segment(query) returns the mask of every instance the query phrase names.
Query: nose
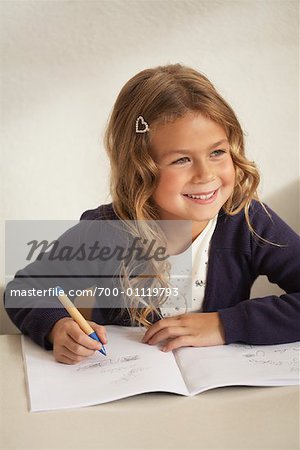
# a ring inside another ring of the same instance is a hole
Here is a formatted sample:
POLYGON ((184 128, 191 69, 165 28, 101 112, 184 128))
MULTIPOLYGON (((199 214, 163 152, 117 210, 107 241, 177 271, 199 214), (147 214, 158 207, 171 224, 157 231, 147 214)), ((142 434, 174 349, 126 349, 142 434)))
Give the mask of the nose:
POLYGON ((213 168, 210 163, 206 161, 202 161, 194 165, 193 169, 192 182, 195 183, 202 183, 202 184, 210 182, 214 180, 215 178, 215 174, 213 168))

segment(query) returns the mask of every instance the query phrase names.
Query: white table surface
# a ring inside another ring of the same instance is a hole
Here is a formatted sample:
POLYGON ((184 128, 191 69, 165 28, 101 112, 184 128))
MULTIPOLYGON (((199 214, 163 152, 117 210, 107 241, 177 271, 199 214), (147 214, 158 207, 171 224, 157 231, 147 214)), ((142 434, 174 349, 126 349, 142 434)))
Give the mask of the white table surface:
POLYGON ((4 450, 13 449, 21 450, 66 449, 78 449, 82 450, 95 449, 182 449, 186 450, 199 449, 226 449, 299 450, 299 390, 298 386, 286 387, 229 387, 211 390, 194 397, 186 397, 164 393, 154 393, 141 395, 101 405, 73 410, 30 413, 28 409, 28 403, 22 357, 20 335, 1 335, 0 340, 1 370, 0 375, 0 394, 1 398, 0 411, 0 448, 4 450))

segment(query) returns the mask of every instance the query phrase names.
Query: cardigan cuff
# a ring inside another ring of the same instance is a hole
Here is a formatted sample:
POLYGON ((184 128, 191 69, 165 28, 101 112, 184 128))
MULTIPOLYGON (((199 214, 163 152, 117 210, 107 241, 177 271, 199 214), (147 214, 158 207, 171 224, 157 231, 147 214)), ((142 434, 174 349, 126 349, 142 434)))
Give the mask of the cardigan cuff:
POLYGON ((32 311, 30 315, 30 325, 27 325, 27 329, 32 331, 29 334, 33 341, 47 350, 53 350, 53 345, 46 338, 49 333, 56 322, 62 318, 70 317, 67 311, 63 308, 47 309, 49 308, 39 308, 32 311))
POLYGON ((242 342, 247 343, 247 323, 245 315, 245 310, 239 307, 241 305, 236 305, 236 306, 224 309, 218 310, 224 328, 225 338, 225 343, 228 344, 238 342, 242 342))

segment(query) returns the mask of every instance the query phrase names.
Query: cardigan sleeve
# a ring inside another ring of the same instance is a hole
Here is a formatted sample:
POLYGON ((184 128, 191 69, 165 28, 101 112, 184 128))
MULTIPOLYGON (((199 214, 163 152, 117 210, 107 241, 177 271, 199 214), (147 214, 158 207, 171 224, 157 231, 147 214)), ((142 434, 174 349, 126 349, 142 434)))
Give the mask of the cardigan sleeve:
POLYGON ((89 288, 94 285, 95 279, 102 269, 101 263, 88 263, 88 258, 83 258, 83 243, 87 249, 94 234, 91 229, 101 226, 99 221, 83 221, 68 230, 56 240, 59 244, 56 251, 74 249, 78 256, 73 258, 51 257, 51 251, 40 254, 36 260, 17 272, 13 280, 7 284, 4 296, 4 302, 7 313, 10 318, 23 334, 27 335, 39 345, 47 349, 52 349, 52 344, 47 340, 47 336, 51 329, 58 320, 69 315, 52 292, 46 290, 58 286, 62 287, 73 301, 77 295, 69 295, 70 290, 75 291, 89 288), (40 290, 47 294, 40 297, 32 295, 33 289, 40 290))
POLYGON ((266 213, 257 203, 251 214, 251 223, 255 231, 260 237, 250 234, 251 258, 251 268, 253 279, 260 275, 265 275, 271 283, 277 284, 285 293, 280 296, 271 295, 259 298, 253 298, 244 300, 231 307, 219 310, 225 333, 225 340, 227 344, 235 342, 244 342, 250 344, 276 344, 300 341, 300 237, 268 207, 269 218, 266 213))

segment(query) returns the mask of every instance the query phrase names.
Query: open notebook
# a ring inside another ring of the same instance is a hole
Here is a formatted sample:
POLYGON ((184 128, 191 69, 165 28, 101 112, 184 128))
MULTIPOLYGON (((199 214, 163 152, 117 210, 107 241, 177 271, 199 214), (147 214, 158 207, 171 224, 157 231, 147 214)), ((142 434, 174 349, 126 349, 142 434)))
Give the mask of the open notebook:
POLYGON ((52 352, 44 350, 31 341, 28 337, 22 336, 22 344, 24 363, 26 371, 31 411, 41 411, 80 407, 103 403, 146 392, 162 391, 189 396, 217 387, 237 385, 270 386, 295 385, 299 383, 299 358, 300 342, 268 346, 258 346, 235 344, 213 347, 191 348, 181 348, 169 353, 164 353, 156 346, 150 346, 140 342, 144 333, 142 329, 114 326, 107 326, 108 343, 106 347, 107 357, 97 352, 92 356, 75 365, 67 365, 56 362, 52 352))

